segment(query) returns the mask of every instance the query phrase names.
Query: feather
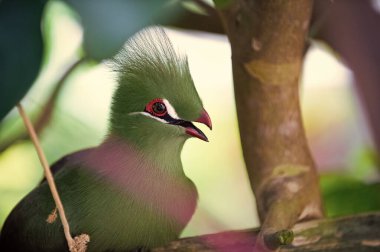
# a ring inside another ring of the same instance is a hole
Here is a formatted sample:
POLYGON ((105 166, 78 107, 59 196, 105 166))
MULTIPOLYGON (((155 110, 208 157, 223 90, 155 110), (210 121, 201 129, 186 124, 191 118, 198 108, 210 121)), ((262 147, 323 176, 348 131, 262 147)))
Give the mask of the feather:
POLYGON ((124 47, 114 58, 108 65, 117 73, 117 80, 119 84, 114 96, 112 108, 112 113, 125 113, 137 112, 141 111, 141 103, 144 104, 155 98, 164 98, 172 104, 181 118, 191 120, 198 117, 203 106, 200 98, 195 88, 193 80, 190 73, 187 57, 176 52, 168 37, 163 29, 159 27, 150 27, 141 31, 128 40, 124 47), (130 97, 129 101, 124 101, 126 96, 130 97))
MULTIPOLYGON (((56 183, 70 224, 72 235, 85 233, 90 235, 91 241, 88 245, 88 251, 123 251, 139 247, 150 247, 161 246, 178 237, 180 233, 190 219, 195 209, 197 198, 197 192, 193 183, 184 173, 180 157, 185 140, 189 137, 183 127, 176 124, 170 125, 143 115, 144 109, 147 103, 157 98, 162 98, 170 109, 173 116, 175 111, 181 119, 196 120, 203 111, 202 104, 191 77, 186 57, 178 55, 162 28, 153 27, 146 29, 129 39, 124 48, 113 60, 112 67, 118 74, 118 86, 113 97, 109 133, 102 144, 93 148, 80 151, 64 157, 52 166, 56 183)), ((22 199, 7 218, 0 235, 0 251, 67 251, 67 245, 60 222, 56 220, 54 213, 55 206, 47 185, 45 181, 22 199)), ((193 125, 187 121, 188 127, 193 125)))

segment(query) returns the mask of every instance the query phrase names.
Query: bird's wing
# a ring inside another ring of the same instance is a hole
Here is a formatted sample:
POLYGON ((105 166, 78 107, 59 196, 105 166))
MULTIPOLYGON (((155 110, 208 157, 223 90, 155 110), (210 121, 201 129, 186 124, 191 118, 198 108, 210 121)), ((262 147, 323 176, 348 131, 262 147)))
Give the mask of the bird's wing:
MULTIPOLYGON (((67 164, 72 163, 74 163, 82 157, 89 154, 89 153, 95 149, 96 148, 88 148, 75 152, 74 152, 65 156, 64 156, 54 163, 52 164, 50 168, 53 175, 57 173, 57 172, 61 170, 65 167, 67 167, 67 164)), ((46 181, 46 180, 45 176, 40 183, 40 184, 46 181)))
MULTIPOLYGON (((45 177, 40 184, 31 192, 21 200, 8 217, 2 228, 0 238, 0 251, 39 251, 42 246, 44 251, 67 251, 67 246, 64 238, 60 221, 53 220, 52 224, 46 224, 48 216, 52 215, 55 208, 55 204, 51 196, 51 192, 45 182, 45 177), (50 240, 46 238, 46 234, 54 238, 50 240)), ((52 165, 51 169, 56 181, 57 186, 61 186, 61 199, 63 195, 62 193, 65 189, 60 177, 65 177, 71 168, 76 167, 81 167, 78 163, 83 156, 88 154, 95 148, 89 148, 64 156, 52 165)))

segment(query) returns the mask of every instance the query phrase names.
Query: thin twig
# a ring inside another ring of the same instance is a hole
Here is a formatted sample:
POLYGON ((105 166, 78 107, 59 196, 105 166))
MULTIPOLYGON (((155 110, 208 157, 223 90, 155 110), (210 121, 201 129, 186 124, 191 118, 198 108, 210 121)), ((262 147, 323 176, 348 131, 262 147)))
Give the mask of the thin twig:
POLYGON ((77 68, 77 67, 83 63, 86 59, 85 57, 82 57, 73 62, 69 67, 63 74, 59 80, 58 81, 49 98, 46 102, 44 106, 44 110, 41 114, 39 118, 36 120, 35 127, 37 133, 41 132, 49 123, 53 113, 53 111, 55 107, 57 99, 66 81, 77 68))
MULTIPOLYGON (((80 64, 84 62, 86 58, 80 58, 73 63, 63 74, 58 81, 48 99, 43 106, 42 110, 37 117, 37 118, 33 124, 37 135, 39 135, 49 124, 51 120, 56 103, 58 97, 65 83, 68 78, 80 64)), ((28 136, 27 132, 21 132, 0 145, 0 153, 4 151, 8 148, 14 144, 19 141, 26 140, 28 136)))
POLYGON ((63 226, 64 232, 70 251, 74 250, 76 246, 75 241, 72 237, 70 233, 70 227, 67 219, 65 213, 63 205, 60 198, 48 163, 33 126, 30 120, 26 114, 21 104, 18 102, 17 107, 19 112, 23 120, 29 134, 36 149, 39 158, 43 167, 46 179, 50 189, 57 208, 59 213, 60 218, 63 226))

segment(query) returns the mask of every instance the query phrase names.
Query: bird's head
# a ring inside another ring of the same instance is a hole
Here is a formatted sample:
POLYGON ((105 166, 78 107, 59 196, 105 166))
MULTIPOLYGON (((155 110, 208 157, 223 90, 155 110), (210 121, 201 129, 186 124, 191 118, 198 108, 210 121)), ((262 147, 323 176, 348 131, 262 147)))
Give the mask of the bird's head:
POLYGON ((203 123, 211 129, 211 121, 195 88, 189 69, 187 58, 179 55, 175 51, 169 39, 162 28, 155 27, 146 29, 138 33, 128 41, 123 49, 114 59, 114 68, 118 75, 118 86, 114 94, 111 112, 111 132, 128 138, 134 141, 140 142, 153 137, 170 142, 171 138, 184 140, 190 137, 196 137, 203 140, 208 141, 204 133, 193 124, 193 122, 203 123))

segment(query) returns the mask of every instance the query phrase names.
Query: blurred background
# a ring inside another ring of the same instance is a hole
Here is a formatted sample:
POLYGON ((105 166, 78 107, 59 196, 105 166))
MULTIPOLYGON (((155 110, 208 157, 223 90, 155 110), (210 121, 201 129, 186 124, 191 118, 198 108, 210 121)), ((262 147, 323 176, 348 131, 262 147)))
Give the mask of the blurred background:
MULTIPOLYGON (((168 35, 177 49, 188 55, 190 67, 195 84, 213 123, 213 131, 203 128, 210 141, 206 143, 193 139, 186 143, 182 156, 185 172, 196 184, 200 197, 198 209, 182 236, 189 236, 234 229, 241 229, 259 226, 254 200, 245 169, 240 144, 234 101, 229 42, 225 36, 201 32, 167 29, 168 35)), ((356 94, 353 73, 343 64, 341 59, 323 43, 312 40, 310 48, 306 55, 300 91, 304 123, 312 152, 321 174, 321 185, 328 215, 333 216, 380 209, 377 158, 364 110, 356 94)), ((64 2, 50 1, 45 7, 42 24, 43 36, 45 43, 42 69, 32 88, 21 101, 31 118, 37 118, 47 104, 53 109, 49 123, 41 132, 40 139, 50 164, 69 152, 99 144, 106 134, 109 109, 112 93, 115 88, 114 74, 104 64, 93 61, 77 63, 83 53, 83 31, 76 14, 64 2), (67 71, 71 72, 62 84, 58 82, 67 71), (48 102, 54 95, 54 102, 48 102)), ((0 229, 6 217, 17 202, 38 184, 42 177, 42 169, 32 144, 26 139, 16 140, 26 132, 17 112, 14 108, 0 123, 0 229)))

